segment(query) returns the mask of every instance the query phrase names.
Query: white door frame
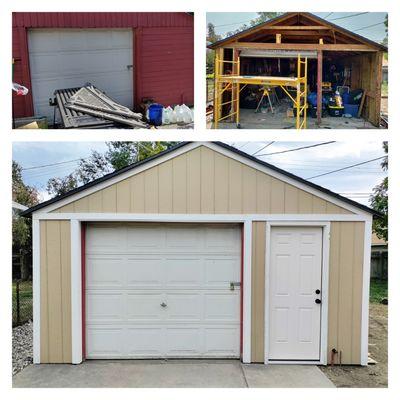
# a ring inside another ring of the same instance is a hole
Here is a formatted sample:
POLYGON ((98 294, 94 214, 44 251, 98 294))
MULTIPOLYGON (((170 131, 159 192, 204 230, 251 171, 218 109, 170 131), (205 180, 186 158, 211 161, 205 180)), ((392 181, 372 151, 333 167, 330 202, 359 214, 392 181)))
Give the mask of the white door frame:
POLYGON ((283 221, 267 221, 266 226, 265 266, 265 299, 264 352, 264 364, 316 364, 327 365, 328 318, 328 310, 329 270, 329 259, 330 237, 330 222, 326 221, 315 222, 282 220, 283 221), (283 226, 304 227, 322 227, 322 268, 321 272, 322 276, 321 296, 321 320, 320 343, 320 359, 316 361, 303 360, 296 360, 284 361, 279 360, 272 361, 268 359, 269 349, 269 296, 270 294, 269 287, 271 260, 271 231, 272 227, 285 227, 283 226))

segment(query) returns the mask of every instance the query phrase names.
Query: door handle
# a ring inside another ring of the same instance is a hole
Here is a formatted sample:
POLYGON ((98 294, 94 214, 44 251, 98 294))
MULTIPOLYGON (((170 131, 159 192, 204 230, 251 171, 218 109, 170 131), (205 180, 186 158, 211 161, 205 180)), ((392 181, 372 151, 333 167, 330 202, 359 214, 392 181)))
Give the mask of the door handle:
POLYGON ((230 282, 230 289, 232 292, 235 288, 235 286, 238 287, 242 286, 241 285, 241 283, 239 282, 230 282))
POLYGON ((159 305, 162 305, 160 306, 164 308, 167 307, 167 304, 164 302, 163 302, 159 305))
POLYGON ((133 69, 133 65, 126 65, 126 67, 128 70, 133 69))
POLYGON ((317 304, 321 304, 321 300, 319 299, 315 299, 315 303, 317 304))

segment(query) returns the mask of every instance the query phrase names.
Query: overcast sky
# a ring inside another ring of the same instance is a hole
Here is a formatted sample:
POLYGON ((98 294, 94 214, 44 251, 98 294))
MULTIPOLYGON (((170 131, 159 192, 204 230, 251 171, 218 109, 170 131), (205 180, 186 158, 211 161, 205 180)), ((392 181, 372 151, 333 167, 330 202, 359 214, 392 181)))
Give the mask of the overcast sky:
MULTIPOLYGON (((292 173, 306 179, 320 174, 379 157, 384 155, 381 142, 366 142, 360 141, 356 146, 354 142, 339 142, 317 147, 279 154, 262 156, 262 154, 278 152, 314 144, 322 142, 274 142, 256 155, 260 159, 292 173)), ((19 163, 23 168, 41 167, 22 171, 25 183, 36 187, 41 193, 42 201, 49 198, 45 190, 48 179, 55 177, 61 177, 73 172, 77 165, 77 159, 88 157, 93 149, 103 153, 107 148, 104 142, 23 142, 13 144, 13 159, 19 163), (59 165, 43 166, 66 161, 69 163, 59 165)), ((381 159, 358 167, 316 178, 310 181, 367 205, 368 205, 368 198, 374 186, 381 182, 386 173, 382 172, 380 165, 381 159)), ((230 144, 249 154, 253 154, 271 142, 230 142, 230 144)))
MULTIPOLYGON (((385 36, 385 27, 383 23, 386 13, 373 13, 373 12, 360 15, 354 15, 360 13, 352 13, 348 12, 340 13, 321 12, 314 14, 329 21, 374 41, 381 42, 385 36), (370 27, 368 26, 380 23, 378 25, 370 27), (347 17, 342 19, 337 19, 343 17, 347 17)), ((224 35, 229 31, 233 31, 239 28, 244 24, 248 24, 251 20, 257 18, 257 12, 212 12, 207 14, 207 23, 211 22, 215 25, 217 34, 224 35)))

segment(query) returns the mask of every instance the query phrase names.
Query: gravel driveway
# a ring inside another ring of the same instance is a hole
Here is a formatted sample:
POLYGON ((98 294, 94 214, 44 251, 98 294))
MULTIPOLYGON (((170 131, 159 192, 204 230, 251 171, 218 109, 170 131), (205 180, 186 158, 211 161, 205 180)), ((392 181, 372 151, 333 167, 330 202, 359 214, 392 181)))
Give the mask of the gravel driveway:
POLYGON ((13 375, 14 375, 33 362, 33 327, 32 320, 26 323, 13 329, 12 338, 12 371, 13 375))

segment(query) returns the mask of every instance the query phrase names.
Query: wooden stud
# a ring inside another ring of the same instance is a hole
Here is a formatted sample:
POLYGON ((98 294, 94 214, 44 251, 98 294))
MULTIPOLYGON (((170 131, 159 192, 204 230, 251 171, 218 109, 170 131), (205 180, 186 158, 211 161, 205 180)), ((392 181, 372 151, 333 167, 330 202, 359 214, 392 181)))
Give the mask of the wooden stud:
POLYGON ((317 58, 317 122, 319 126, 321 124, 322 116, 322 80, 323 64, 323 60, 322 51, 318 51, 317 58))
POLYGON ((276 36, 276 43, 279 43, 280 45, 281 41, 281 37, 282 35, 277 33, 276 36))

